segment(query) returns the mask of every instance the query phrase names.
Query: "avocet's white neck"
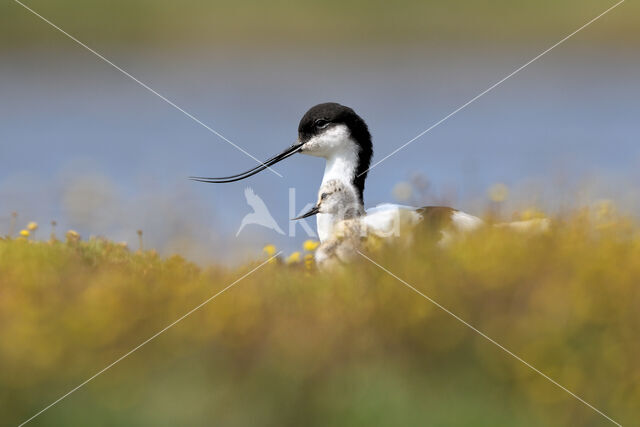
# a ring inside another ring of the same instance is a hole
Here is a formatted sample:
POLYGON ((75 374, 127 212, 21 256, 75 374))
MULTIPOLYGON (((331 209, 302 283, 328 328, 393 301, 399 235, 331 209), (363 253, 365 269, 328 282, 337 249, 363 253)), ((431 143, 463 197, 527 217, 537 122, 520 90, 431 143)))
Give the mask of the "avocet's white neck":
POLYGON ((352 184, 355 177, 358 161, 358 150, 356 145, 351 140, 348 143, 336 150, 326 157, 326 162, 325 169, 322 181, 323 184, 332 179, 336 179, 346 183, 352 184))
MULTIPOLYGON (((359 147, 351 137, 349 130, 346 125, 340 124, 330 128, 306 142, 301 153, 320 157, 326 159, 326 164, 322 184, 332 179, 336 179, 353 186, 359 160, 359 147)), ((317 214, 317 229, 320 240, 323 241, 331 236, 331 232, 335 219, 333 215, 329 214, 317 214)))

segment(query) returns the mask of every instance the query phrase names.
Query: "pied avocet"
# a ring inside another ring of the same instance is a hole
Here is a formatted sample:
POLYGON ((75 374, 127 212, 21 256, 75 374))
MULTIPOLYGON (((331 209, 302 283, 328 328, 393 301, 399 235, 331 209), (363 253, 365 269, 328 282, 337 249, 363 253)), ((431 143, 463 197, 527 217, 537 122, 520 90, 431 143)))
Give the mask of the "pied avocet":
MULTIPOLYGON (((236 175, 218 178, 192 177, 197 181, 212 183, 222 183, 238 181, 249 177, 299 152, 305 154, 324 158, 326 162, 322 185, 331 180, 338 180, 352 187, 359 202, 363 207, 365 181, 368 173, 373 152, 371 136, 365 121, 350 108, 336 103, 323 103, 310 108, 302 118, 298 127, 298 141, 278 155, 247 171, 236 175)), ((443 223, 458 231, 473 231, 484 223, 480 218, 449 207, 435 207, 419 208, 394 204, 382 204, 365 211, 368 232, 388 235, 397 225, 397 219, 409 217, 414 223, 433 216, 446 219, 443 223)), ((317 229, 320 240, 324 241, 330 237, 336 218, 334 214, 317 212, 317 229)), ((518 230, 527 230, 542 231, 548 228, 549 221, 545 219, 499 224, 518 230)))
MULTIPOLYGON (((298 141, 281 153, 265 161, 261 164, 245 172, 231 176, 215 178, 192 177, 193 180, 210 183, 226 183, 245 179, 299 152, 305 154, 324 158, 326 162, 324 175, 322 181, 323 185, 333 179, 347 184, 354 189, 358 202, 363 206, 365 182, 373 153, 371 136, 365 121, 350 108, 337 103, 322 103, 311 108, 303 116, 298 127, 298 141)), ((409 217, 418 223, 424 216, 424 210, 412 207, 393 204, 384 204, 366 210, 369 231, 383 234, 395 227, 397 217, 409 217)), ((447 215, 452 226, 460 230, 473 230, 482 224, 481 220, 475 216, 446 207, 434 207, 432 212, 447 215)), ((333 214, 320 212, 317 216, 317 230, 320 240, 324 241, 330 237, 336 218, 333 214)))

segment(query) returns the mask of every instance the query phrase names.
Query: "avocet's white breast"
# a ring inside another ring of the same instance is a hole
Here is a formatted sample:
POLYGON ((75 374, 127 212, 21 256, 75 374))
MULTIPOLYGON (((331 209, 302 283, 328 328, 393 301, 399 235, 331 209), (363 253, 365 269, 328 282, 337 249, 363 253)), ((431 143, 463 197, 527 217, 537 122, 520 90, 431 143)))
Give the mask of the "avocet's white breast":
POLYGON ((333 228, 335 221, 334 215, 330 214, 325 214, 319 213, 316 217, 317 232, 320 241, 323 242, 330 238, 332 233, 333 228))
MULTIPOLYGON (((346 183, 351 183, 354 179, 358 164, 358 155, 359 147, 352 139, 348 127, 343 124, 337 124, 330 127, 322 133, 311 138, 304 146, 301 153, 321 157, 326 159, 325 169, 321 185, 326 183, 331 180, 339 180, 346 183)), ((317 230, 320 241, 324 241, 330 237, 335 221, 334 215, 322 213, 317 215, 317 230)))

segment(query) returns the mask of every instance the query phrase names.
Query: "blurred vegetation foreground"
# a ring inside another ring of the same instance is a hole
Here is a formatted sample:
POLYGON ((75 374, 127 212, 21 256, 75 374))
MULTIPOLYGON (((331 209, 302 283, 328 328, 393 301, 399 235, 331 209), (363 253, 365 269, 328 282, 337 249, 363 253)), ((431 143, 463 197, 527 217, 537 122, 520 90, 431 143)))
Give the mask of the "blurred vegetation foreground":
MULTIPOLYGON (((302 265, 267 264, 32 421, 36 425, 461 425, 607 425, 605 419, 468 328, 365 259, 341 271, 324 275, 302 265)), ((640 311, 640 227, 621 217, 583 212, 555 220, 554 229, 546 235, 529 237, 495 229, 474 234, 444 250, 425 243, 404 251, 385 247, 368 256, 624 425, 640 421, 640 311)), ((178 256, 162 259, 152 251, 134 253, 122 245, 99 239, 83 240, 71 233, 65 241, 38 242, 25 237, 0 240, 0 424, 17 425, 258 265, 261 261, 234 269, 195 266, 178 256)))
MULTIPOLYGON (((508 44, 532 40, 549 43, 569 33, 615 4, 616 0, 565 0, 561 2, 550 0, 526 1, 494 0, 485 1, 473 0, 401 0, 393 2, 378 0, 325 0, 321 2, 309 0, 290 1, 228 0, 205 1, 201 0, 168 1, 152 0, 58 0, 54 2, 43 0, 23 0, 24 4, 90 45, 94 44, 132 47, 148 45, 161 47, 176 46, 182 49, 195 45, 208 46, 260 46, 272 44, 281 47, 295 44, 308 49, 310 44, 331 50, 341 46, 358 45, 371 45, 377 48, 388 43, 400 50, 407 44, 432 42, 461 43, 484 41, 508 44)), ((69 42, 14 1, 2 1, 0 7, 0 51, 37 47, 69 46, 69 42)), ((636 46, 640 40, 640 27, 636 24, 640 6, 637 2, 627 1, 613 16, 602 19, 598 26, 580 34, 579 39, 590 43, 603 41, 622 45, 636 46)))

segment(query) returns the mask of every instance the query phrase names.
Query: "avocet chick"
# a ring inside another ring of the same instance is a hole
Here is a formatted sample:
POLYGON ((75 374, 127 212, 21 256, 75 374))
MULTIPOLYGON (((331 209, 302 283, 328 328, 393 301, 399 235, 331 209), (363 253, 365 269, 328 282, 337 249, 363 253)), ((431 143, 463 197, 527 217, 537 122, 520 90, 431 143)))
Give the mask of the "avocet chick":
POLYGON ((340 180, 332 179, 324 183, 319 190, 317 203, 311 210, 296 219, 305 218, 320 213, 331 214, 333 220, 329 237, 320 244, 315 253, 315 260, 318 266, 324 269, 352 259, 360 245, 362 237, 366 235, 365 225, 362 220, 365 211, 354 187, 340 180))

